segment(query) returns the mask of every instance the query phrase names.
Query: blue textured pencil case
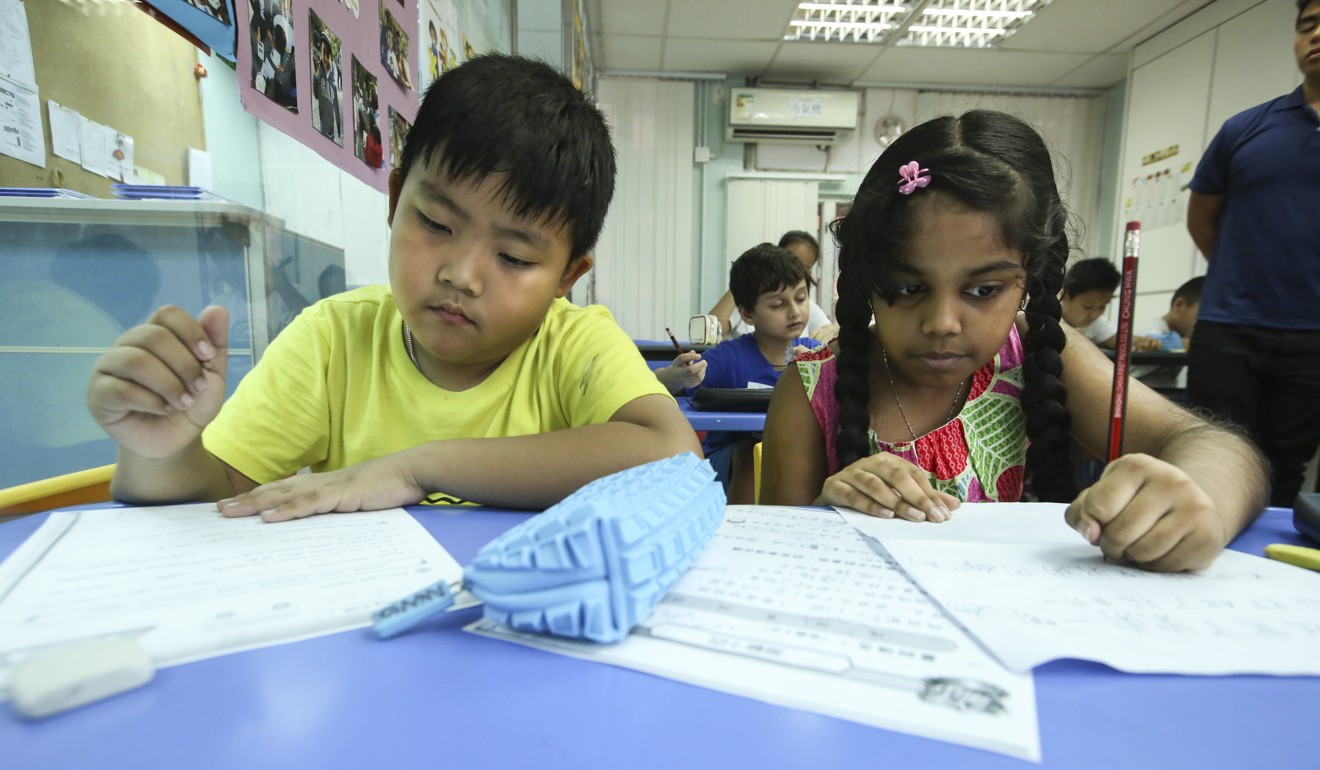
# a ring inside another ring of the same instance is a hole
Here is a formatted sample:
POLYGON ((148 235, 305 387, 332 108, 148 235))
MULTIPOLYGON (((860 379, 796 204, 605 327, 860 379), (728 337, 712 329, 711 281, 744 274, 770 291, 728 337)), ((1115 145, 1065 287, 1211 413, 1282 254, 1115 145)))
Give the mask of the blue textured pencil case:
MULTIPOLYGON (((514 527, 482 548, 464 572, 464 586, 484 602, 485 617, 521 630, 603 642, 619 642, 649 612, 710 542, 724 514, 725 496, 709 463, 689 453, 631 468, 591 482, 556 505, 514 527)), ((453 587, 438 584, 384 608, 373 616, 377 633, 390 637, 453 603, 453 587)))

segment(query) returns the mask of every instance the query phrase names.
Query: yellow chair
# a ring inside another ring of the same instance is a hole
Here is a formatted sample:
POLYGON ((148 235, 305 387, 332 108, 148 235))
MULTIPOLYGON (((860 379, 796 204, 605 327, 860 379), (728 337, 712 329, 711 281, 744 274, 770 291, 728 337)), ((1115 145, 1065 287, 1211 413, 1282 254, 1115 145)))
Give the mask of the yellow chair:
POLYGON ((33 513, 62 507, 109 500, 109 485, 115 466, 111 464, 44 479, 0 490, 0 516, 11 516, 33 513))
POLYGON ((761 480, 762 446, 762 442, 757 442, 752 448, 753 456, 754 488, 754 502, 759 504, 761 480))

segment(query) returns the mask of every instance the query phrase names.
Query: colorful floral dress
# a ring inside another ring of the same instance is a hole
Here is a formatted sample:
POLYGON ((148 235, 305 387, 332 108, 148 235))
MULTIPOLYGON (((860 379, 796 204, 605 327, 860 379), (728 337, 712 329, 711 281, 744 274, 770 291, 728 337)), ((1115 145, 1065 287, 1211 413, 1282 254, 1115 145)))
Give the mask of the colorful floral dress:
MULTIPOLYGON (((881 442, 869 427, 867 431, 870 455, 882 451, 897 455, 925 469, 934 488, 968 502, 1014 502, 1021 499, 1027 438, 1021 399, 1023 384, 1023 348, 1016 328, 1012 328, 1008 339, 995 357, 973 374, 969 396, 959 413, 949 422, 910 442, 881 442)), ((827 346, 799 357, 796 363, 814 414, 826 438, 828 466, 831 476, 841 470, 834 444, 839 411, 834 392, 836 369, 833 352, 827 346)))

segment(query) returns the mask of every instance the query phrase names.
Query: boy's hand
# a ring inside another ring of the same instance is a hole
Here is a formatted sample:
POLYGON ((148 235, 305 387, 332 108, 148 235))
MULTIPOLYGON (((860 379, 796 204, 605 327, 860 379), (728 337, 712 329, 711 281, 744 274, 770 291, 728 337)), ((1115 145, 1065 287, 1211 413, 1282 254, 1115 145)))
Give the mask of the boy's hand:
POLYGON ((363 462, 340 470, 322 473, 301 474, 260 486, 244 494, 218 501, 217 507, 225 517, 241 517, 259 514, 266 522, 276 522, 333 512, 340 513, 389 509, 418 503, 426 497, 426 492, 408 468, 407 459, 410 449, 395 454, 363 462))
POLYGON ((194 441, 218 412, 225 397, 226 385, 228 314, 225 308, 214 306, 204 309, 198 321, 176 306, 166 306, 157 310, 145 323, 129 329, 116 340, 115 346, 96 361, 88 390, 88 407, 94 419, 120 447, 135 454, 156 459, 172 456, 194 441))
POLYGON ((707 362, 701 359, 700 354, 694 351, 688 351, 681 354, 674 359, 670 366, 656 370, 656 376, 665 387, 672 393, 677 393, 686 388, 696 387, 703 381, 707 368, 707 362))
POLYGON ((1099 547, 1107 558, 1129 560, 1146 569, 1167 572, 1201 569, 1208 566, 1231 538, 1225 523, 1208 494, 1183 471, 1175 466, 1148 455, 1134 454, 1123 456, 1108 464, 1097 483, 1081 492, 1065 513, 1066 521, 1086 539, 1099 547))
POLYGON ((1152 337, 1140 335, 1134 335, 1132 338, 1132 349, 1135 351, 1146 351, 1159 350, 1163 347, 1161 340, 1152 337))
POLYGON ((951 510, 959 507, 960 501, 956 497, 935 491, 930 484, 925 472, 907 460, 892 454, 882 452, 857 461, 825 480, 818 504, 850 507, 867 514, 883 518, 897 517, 913 521, 943 522, 951 517, 951 510))

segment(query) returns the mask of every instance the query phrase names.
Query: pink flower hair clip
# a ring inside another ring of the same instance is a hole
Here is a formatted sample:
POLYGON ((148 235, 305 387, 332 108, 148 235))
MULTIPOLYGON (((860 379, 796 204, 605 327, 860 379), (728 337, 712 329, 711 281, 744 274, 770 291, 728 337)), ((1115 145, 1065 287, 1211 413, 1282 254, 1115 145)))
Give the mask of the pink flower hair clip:
POLYGON ((931 178, 929 174, 929 169, 921 168, 918 162, 914 160, 900 167, 900 175, 903 180, 899 186, 899 192, 904 195, 909 195, 918 188, 923 188, 929 185, 931 178))

